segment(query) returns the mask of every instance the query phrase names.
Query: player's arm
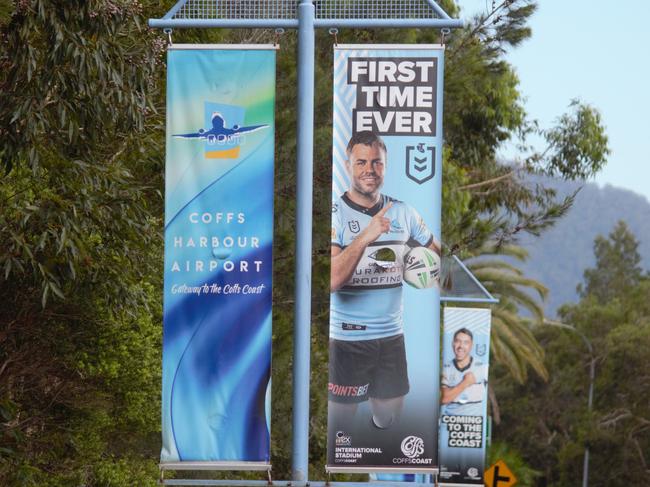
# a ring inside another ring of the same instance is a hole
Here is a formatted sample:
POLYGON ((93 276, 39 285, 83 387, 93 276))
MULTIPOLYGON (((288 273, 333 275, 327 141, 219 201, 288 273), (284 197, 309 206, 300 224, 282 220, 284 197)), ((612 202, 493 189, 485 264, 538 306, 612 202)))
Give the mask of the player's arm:
POLYGON ((423 219, 415 209, 407 205, 410 222, 410 238, 416 242, 416 245, 424 246, 433 251, 441 257, 441 244, 440 242, 427 227, 423 219))
POLYGON ((390 203, 383 208, 373 217, 368 225, 344 250, 332 244, 331 255, 331 279, 330 284, 331 292, 334 292, 341 288, 351 277, 365 250, 368 245, 376 240, 383 233, 390 231, 390 219, 385 217, 386 212, 390 209, 393 203, 390 203))
POLYGON ((438 254, 441 258, 441 243, 434 237, 436 236, 432 236, 431 242, 428 246, 428 248, 432 250, 438 254))
POLYGON ((453 387, 445 386, 443 385, 441 389, 441 404, 447 404, 453 401, 468 387, 477 382, 472 372, 467 372, 464 376, 461 382, 457 385, 453 387))

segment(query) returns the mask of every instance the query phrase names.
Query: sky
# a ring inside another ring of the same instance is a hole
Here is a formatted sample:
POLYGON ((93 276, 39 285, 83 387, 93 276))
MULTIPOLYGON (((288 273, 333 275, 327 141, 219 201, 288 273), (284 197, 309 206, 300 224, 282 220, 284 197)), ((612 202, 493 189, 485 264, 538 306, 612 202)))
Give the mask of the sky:
MULTIPOLYGON (((532 37, 507 54, 507 59, 515 68, 520 80, 520 90, 525 99, 525 106, 530 117, 539 120, 542 127, 551 127, 556 119, 567 111, 570 101, 575 98, 599 110, 609 138, 610 155, 606 166, 594 179, 601 185, 607 184, 628 189, 643 195, 650 201, 650 26, 650 0, 621 0, 617 1, 591 0, 538 0, 538 10, 531 19, 532 37)), ((484 11, 492 5, 492 0, 457 0, 462 9, 461 18, 468 18, 474 13, 484 11)))

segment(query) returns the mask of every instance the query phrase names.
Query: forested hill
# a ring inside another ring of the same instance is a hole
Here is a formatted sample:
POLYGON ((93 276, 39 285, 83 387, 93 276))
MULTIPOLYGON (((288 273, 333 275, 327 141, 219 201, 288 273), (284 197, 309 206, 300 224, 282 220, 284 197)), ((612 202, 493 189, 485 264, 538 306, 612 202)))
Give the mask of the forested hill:
POLYGON ((584 269, 594 266, 593 242, 597 235, 609 235, 618 220, 624 220, 640 243, 639 252, 642 258, 642 267, 650 271, 650 201, 643 196, 628 190, 609 186, 600 187, 594 183, 583 184, 572 182, 558 181, 553 183, 560 196, 569 195, 582 186, 571 209, 554 227, 546 231, 538 238, 526 236, 520 240, 530 254, 530 258, 522 267, 527 276, 540 281, 549 288, 550 292, 546 307, 546 312, 553 316, 560 305, 577 300, 576 286, 582 281, 584 269))

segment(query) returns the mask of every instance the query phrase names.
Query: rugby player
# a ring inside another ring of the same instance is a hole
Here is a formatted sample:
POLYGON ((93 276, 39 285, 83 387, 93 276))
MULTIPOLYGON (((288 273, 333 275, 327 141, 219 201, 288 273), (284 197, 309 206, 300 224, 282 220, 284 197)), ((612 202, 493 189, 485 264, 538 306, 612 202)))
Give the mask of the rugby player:
POLYGON ((369 400, 372 413, 372 425, 385 430, 397 422, 409 387, 402 323, 402 294, 403 258, 411 247, 425 246, 440 254, 440 244, 414 209, 406 204, 381 193, 387 161, 387 148, 379 136, 369 131, 360 131, 352 136, 346 150, 346 168, 350 178, 350 187, 332 206, 330 352, 328 395, 330 416, 340 426, 353 417, 360 403, 369 400))
POLYGON ((441 403, 443 404, 444 414, 468 415, 483 415, 481 404, 484 398, 487 381, 487 365, 479 362, 472 357, 471 352, 473 345, 473 333, 466 328, 461 328, 454 333, 452 341, 452 348, 455 358, 443 365, 443 369, 441 385, 441 403))

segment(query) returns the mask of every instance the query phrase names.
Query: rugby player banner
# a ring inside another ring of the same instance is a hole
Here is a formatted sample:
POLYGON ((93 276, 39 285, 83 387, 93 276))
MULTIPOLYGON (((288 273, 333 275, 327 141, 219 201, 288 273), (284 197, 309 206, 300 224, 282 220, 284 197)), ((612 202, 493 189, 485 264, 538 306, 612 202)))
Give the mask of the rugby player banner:
POLYGON ((440 252, 443 47, 436 45, 337 45, 334 52, 333 165, 331 251, 331 295, 328 398, 328 472, 431 474, 437 471, 439 376, 439 290, 440 252))
POLYGON ((443 367, 441 385, 440 443, 439 448, 441 485, 483 485, 487 422, 487 392, 490 340, 491 309, 445 307, 443 318, 443 367))
POLYGON ((161 460, 162 464, 189 461, 219 463, 242 469, 270 463, 270 395, 274 146, 275 53, 274 46, 207 46, 173 45, 168 52, 167 113, 165 207, 164 317, 162 413, 163 441, 161 460))

